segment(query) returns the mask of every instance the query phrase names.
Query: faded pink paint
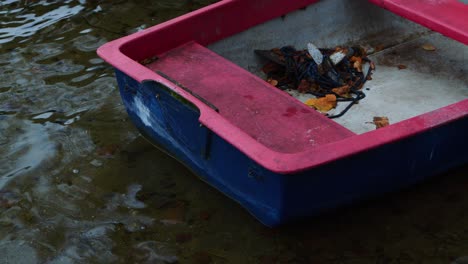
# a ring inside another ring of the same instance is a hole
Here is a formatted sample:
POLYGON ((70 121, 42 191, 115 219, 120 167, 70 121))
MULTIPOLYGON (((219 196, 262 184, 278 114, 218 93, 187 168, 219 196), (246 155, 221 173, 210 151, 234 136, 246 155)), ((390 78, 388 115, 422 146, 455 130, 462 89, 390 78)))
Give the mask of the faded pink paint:
POLYGON ((221 116, 259 142, 274 151, 286 153, 296 153, 304 151, 312 147, 329 143, 355 135, 354 133, 312 109, 286 93, 270 85, 266 82, 195 42, 190 43, 177 47, 159 56, 158 60, 147 66, 154 71, 160 71, 200 96, 217 107, 221 116))
POLYGON ((294 102, 267 85, 259 82, 258 78, 193 42, 206 45, 239 32, 262 22, 315 2, 311 0, 288 1, 284 0, 226 0, 126 37, 110 42, 99 48, 98 53, 102 58, 137 81, 152 80, 162 83, 196 105, 200 110, 200 122, 259 164, 274 172, 287 174, 305 170, 416 135, 433 128, 464 118, 468 118, 468 99, 413 118, 396 123, 384 128, 359 135, 354 135, 331 120, 325 119, 316 113, 305 113, 307 109, 299 102, 294 102), (173 83, 156 73, 154 69, 160 69, 171 77, 191 88, 221 109, 218 113, 196 98, 173 83), (287 142, 294 131, 304 132, 308 125, 326 134, 315 133, 311 136, 318 141, 311 146, 307 145, 307 137, 300 135, 296 146, 291 142, 287 142), (173 68, 185 62, 193 66, 195 61, 177 56, 191 50, 195 52, 201 62, 191 73, 188 68, 173 68), (258 125, 273 129, 279 124, 278 120, 286 123, 273 132, 271 137, 264 137, 258 125), (156 55, 161 56, 162 61, 146 67, 137 62, 156 55), (262 109, 259 116, 251 116, 253 110, 245 107, 262 109), (228 98, 214 98, 226 96, 230 89, 236 89, 228 98), (231 82, 227 89, 223 84, 226 80, 231 82), (207 77, 196 81, 196 75, 207 77), (280 106, 269 106, 272 100, 280 106), (234 107, 226 106, 229 102, 238 105, 234 107), (210 70, 211 78, 206 74, 210 70))
POLYGON ((459 0, 379 0, 369 0, 372 2, 388 10, 440 33, 468 45, 468 4, 464 4, 459 0))

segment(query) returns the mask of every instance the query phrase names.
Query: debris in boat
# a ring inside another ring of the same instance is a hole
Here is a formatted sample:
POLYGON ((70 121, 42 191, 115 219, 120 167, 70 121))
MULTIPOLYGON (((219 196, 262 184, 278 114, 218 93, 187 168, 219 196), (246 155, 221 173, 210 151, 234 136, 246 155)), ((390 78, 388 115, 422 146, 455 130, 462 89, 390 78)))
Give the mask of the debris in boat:
POLYGON ((344 85, 344 86, 336 88, 333 88, 332 91, 333 92, 338 95, 341 96, 347 96, 349 94, 350 90, 351 87, 348 85, 344 85))
POLYGON ((427 43, 421 46, 424 50, 429 51, 435 51, 436 49, 436 47, 431 44, 427 43))
POLYGON ((271 85, 276 87, 278 85, 278 81, 274 79, 271 79, 271 78, 266 81, 271 84, 271 85))
POLYGON ((313 44, 312 43, 308 43, 307 46, 308 52, 316 64, 318 65, 322 64, 323 60, 323 55, 319 49, 313 44))
POLYGON ((140 61, 140 64, 145 65, 151 64, 152 63, 158 60, 159 58, 156 56, 152 56, 154 57, 147 58, 140 61))
POLYGON ((112 145, 108 145, 100 147, 96 152, 97 155, 103 157, 108 158, 112 158, 120 149, 120 147, 119 146, 115 144, 110 144, 112 145))
POLYGON ((375 45, 374 52, 378 52, 384 50, 385 48, 386 47, 382 44, 380 44, 376 46, 375 45))
POLYGON ((312 98, 306 101, 305 104, 314 108, 319 111, 323 113, 325 113, 336 107, 337 103, 337 99, 335 95, 333 94, 328 94, 324 97, 316 98, 312 98))
POLYGON ((309 91, 311 86, 311 84, 308 80, 304 79, 302 79, 297 88, 297 90, 301 93, 305 93, 309 91))
POLYGON ((334 66, 340 63, 346 56, 347 51, 341 48, 338 48, 330 55, 330 59, 334 66))
POLYGON ((340 113, 327 116, 331 118, 339 117, 346 113, 352 106, 365 97, 362 87, 366 81, 372 79, 371 75, 375 68, 375 64, 369 60, 365 49, 360 47, 336 47, 332 49, 327 49, 317 48, 313 43, 308 43, 306 50, 297 50, 291 46, 287 46, 280 48, 274 48, 270 50, 255 50, 255 53, 269 61, 261 69, 267 76, 266 81, 277 88, 284 90, 296 90, 301 93, 309 93, 316 97, 307 101, 306 104, 323 113, 325 113, 336 107, 338 102, 350 102, 340 113))
POLYGON ((362 72, 362 59, 361 57, 353 56, 350 59, 350 60, 353 64, 353 67, 356 71, 361 72, 362 72))
POLYGON ((372 123, 376 125, 376 129, 377 129, 388 126, 389 125, 389 121, 388 117, 384 116, 379 117, 377 116, 373 118, 373 122, 372 123))
POLYGON ((400 70, 407 69, 407 66, 402 64, 398 64, 400 65, 397 65, 398 69, 400 70))

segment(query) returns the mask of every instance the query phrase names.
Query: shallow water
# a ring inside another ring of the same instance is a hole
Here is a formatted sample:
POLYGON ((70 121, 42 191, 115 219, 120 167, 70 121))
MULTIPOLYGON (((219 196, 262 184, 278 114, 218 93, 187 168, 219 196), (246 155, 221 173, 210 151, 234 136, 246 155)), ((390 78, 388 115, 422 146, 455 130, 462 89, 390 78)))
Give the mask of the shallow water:
POLYGON ((49 1, 2 0, 0 6, 0 263, 291 263, 448 263, 468 254, 468 167, 458 168, 416 187, 352 207, 343 208, 297 225, 275 229, 266 229, 235 203, 196 178, 192 173, 142 139, 129 121, 119 97, 112 69, 96 56, 95 49, 107 41, 132 33, 204 5, 210 1, 90 1, 49 1))

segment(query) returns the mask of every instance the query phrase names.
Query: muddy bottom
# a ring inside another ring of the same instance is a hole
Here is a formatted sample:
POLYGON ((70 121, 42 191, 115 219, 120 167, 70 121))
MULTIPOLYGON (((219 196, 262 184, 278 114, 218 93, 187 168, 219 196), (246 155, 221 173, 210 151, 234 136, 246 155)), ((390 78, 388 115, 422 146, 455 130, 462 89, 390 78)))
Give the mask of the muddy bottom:
POLYGON ((118 1, 9 1, 0 2, 0 110, 0 263, 449 263, 468 254, 468 198, 466 194, 468 167, 458 168, 415 187, 352 207, 342 208, 305 222, 276 229, 265 228, 234 202, 207 185, 176 161, 153 147, 142 138, 129 121, 119 97, 112 69, 96 56, 95 49, 107 41, 135 32, 209 3, 211 1, 118 1))

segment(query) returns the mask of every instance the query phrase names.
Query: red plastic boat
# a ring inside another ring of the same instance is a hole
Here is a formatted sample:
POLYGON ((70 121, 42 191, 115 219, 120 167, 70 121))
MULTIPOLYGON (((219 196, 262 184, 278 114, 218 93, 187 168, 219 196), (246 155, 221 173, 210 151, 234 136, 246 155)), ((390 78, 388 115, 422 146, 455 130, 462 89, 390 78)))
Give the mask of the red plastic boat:
POLYGON ((382 0, 364 1, 328 0, 322 1, 300 0, 295 1, 277 0, 225 0, 129 36, 107 43, 98 50, 99 55, 114 67, 124 103, 132 120, 146 138, 175 157, 210 184, 237 201, 265 224, 272 226, 308 217, 324 210, 399 189, 451 168, 468 162, 468 62, 468 5, 458 0, 418 0, 414 1, 382 0), (253 49, 268 49, 289 45, 304 49, 309 41, 319 47, 331 47, 350 44, 371 47, 369 57, 378 65, 372 79, 364 87, 367 97, 354 106, 342 117, 333 120, 300 102, 301 96, 297 99, 265 82, 260 69, 264 61, 253 53, 253 49), (387 116, 392 124, 377 130, 370 122, 374 116, 387 116))

